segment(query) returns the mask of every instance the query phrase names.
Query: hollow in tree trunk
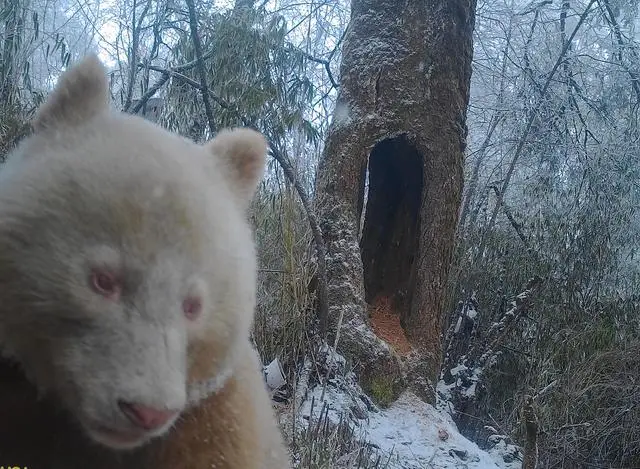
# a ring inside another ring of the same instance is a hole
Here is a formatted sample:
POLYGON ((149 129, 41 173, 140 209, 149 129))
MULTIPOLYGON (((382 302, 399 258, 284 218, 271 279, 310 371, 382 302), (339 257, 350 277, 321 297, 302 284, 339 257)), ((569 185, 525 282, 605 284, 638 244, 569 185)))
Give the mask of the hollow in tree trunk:
POLYGON ((339 97, 318 170, 317 191, 318 212, 328 252, 327 264, 329 283, 329 323, 334 327, 342 315, 341 345, 343 351, 363 362, 362 374, 370 384, 395 374, 398 356, 405 352, 396 344, 407 340, 412 350, 405 362, 409 365, 411 382, 421 381, 423 398, 434 399, 433 387, 440 367, 444 291, 451 260, 463 184, 463 156, 466 139, 466 111, 469 99, 475 0, 409 0, 399 3, 394 0, 351 0, 351 21, 344 42, 339 97), (381 341, 371 332, 377 328, 367 312, 384 307, 388 324, 396 317, 402 340, 385 337, 386 343, 381 341))

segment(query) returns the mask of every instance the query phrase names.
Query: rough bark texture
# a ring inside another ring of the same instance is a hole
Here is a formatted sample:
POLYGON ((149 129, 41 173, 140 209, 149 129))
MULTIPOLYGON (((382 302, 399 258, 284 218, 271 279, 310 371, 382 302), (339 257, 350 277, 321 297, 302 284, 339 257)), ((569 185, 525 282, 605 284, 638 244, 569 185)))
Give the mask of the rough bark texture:
POLYGON ((538 447, 538 440, 539 422, 535 411, 533 398, 531 396, 527 396, 521 412, 521 420, 525 430, 524 460, 523 460, 522 469, 537 469, 538 465, 538 456, 539 452, 538 447))
POLYGON ((317 186, 318 208, 328 253, 330 323, 335 324, 340 313, 344 314, 344 329, 341 333, 342 349, 347 353, 361 353, 366 363, 386 362, 386 366, 397 366, 387 347, 371 338, 367 324, 366 303, 378 295, 392 297, 407 336, 420 355, 419 369, 433 385, 440 366, 443 295, 451 258, 463 182, 463 155, 466 137, 466 110, 469 97, 475 0, 409 0, 399 3, 394 0, 352 0, 350 25, 344 41, 340 91, 333 121, 319 166, 317 186), (367 202, 363 197, 367 168, 370 182, 367 202), (361 246, 358 240, 363 209, 365 213, 361 246))

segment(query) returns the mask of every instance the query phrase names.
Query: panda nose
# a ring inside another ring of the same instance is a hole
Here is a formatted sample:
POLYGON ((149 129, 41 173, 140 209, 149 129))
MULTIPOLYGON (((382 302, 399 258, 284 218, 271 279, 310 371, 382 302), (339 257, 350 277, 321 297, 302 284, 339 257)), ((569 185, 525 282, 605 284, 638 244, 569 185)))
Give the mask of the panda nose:
POLYGON ((171 419, 177 415, 179 411, 173 410, 159 409, 138 403, 126 402, 121 400, 118 403, 120 409, 132 423, 141 428, 147 430, 153 430, 163 426, 171 419))

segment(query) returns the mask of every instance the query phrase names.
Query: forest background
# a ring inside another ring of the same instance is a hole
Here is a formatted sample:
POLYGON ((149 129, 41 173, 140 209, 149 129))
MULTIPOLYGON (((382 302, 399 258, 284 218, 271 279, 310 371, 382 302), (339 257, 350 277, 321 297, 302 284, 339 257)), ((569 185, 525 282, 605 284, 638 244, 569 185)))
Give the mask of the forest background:
MULTIPOLYGON (((539 430, 539 463, 543 467, 640 467, 640 341, 640 260, 640 43, 637 0, 581 0, 559 1, 486 0, 477 2, 463 193, 452 264, 445 295, 441 380, 461 432, 482 446, 496 429, 521 443, 526 439, 519 410, 534 401, 539 430)), ((260 253, 259 297, 254 338, 265 364, 278 357, 290 383, 295 383, 305 357, 310 355, 317 331, 316 268, 313 234, 309 222, 317 172, 340 84, 341 48, 351 9, 346 0, 248 0, 201 2, 190 0, 0 0, 0 155, 4 155, 29 131, 28 121, 68 64, 96 49, 109 68, 113 102, 126 112, 141 113, 172 130, 201 142, 226 126, 250 125, 263 131, 273 146, 268 171, 251 211, 260 253)), ((373 397, 383 404, 388 390, 376 389, 373 397)))

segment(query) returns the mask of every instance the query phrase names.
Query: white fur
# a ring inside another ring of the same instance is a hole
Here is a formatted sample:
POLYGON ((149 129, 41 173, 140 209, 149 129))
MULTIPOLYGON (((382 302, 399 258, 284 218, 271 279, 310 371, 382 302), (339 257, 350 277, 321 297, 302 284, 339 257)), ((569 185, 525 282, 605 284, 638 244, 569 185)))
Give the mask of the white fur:
POLYGON ((71 412, 94 440, 114 448, 136 447, 168 430, 176 419, 154 432, 136 430, 117 405, 119 399, 167 409, 181 410, 220 389, 233 369, 234 347, 246 339, 254 316, 256 263, 252 234, 244 211, 263 172, 266 143, 258 133, 247 130, 226 131, 207 145, 196 145, 136 116, 120 114, 108 108, 104 70, 95 57, 90 57, 66 73, 34 122, 35 133, 20 145, 0 174, 0 354, 19 360, 28 376, 42 392, 50 392, 71 412), (109 301, 90 289, 87 275, 96 265, 122 273, 126 286, 120 301, 109 301), (206 379, 190 384, 189 348, 199 343, 215 344, 206 379), (182 300, 193 293, 203 298, 203 313, 192 322, 182 312, 182 300), (140 434, 126 442, 112 438, 97 428, 106 427, 122 434, 140 434))

